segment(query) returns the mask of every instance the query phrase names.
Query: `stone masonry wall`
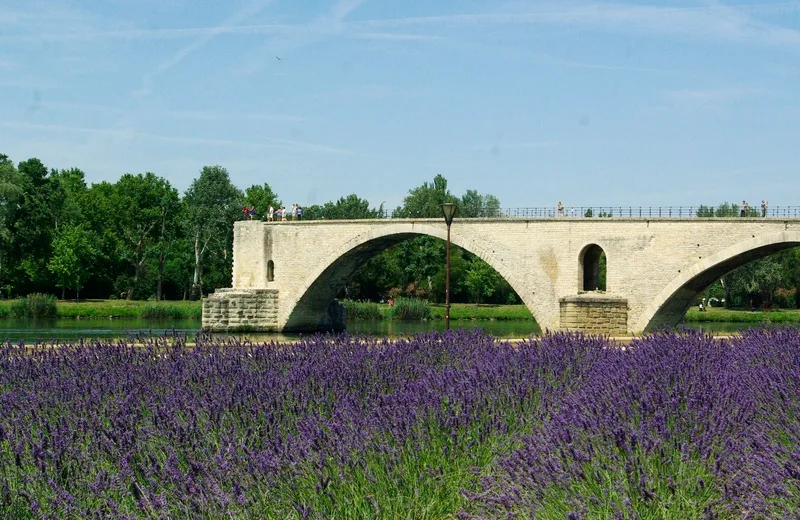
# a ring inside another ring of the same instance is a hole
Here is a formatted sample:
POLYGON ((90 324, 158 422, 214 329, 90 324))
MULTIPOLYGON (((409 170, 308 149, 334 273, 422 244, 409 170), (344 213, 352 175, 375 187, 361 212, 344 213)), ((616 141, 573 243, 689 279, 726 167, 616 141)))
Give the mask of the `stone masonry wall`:
POLYGON ((274 289, 239 290, 235 289, 219 289, 214 293, 203 300, 202 329, 214 332, 239 331, 279 331, 278 312, 279 291, 274 289))
POLYGON ((568 331, 583 331, 587 333, 617 335, 626 334, 627 330, 628 310, 628 304, 626 299, 603 295, 586 294, 560 298, 560 329, 568 331))

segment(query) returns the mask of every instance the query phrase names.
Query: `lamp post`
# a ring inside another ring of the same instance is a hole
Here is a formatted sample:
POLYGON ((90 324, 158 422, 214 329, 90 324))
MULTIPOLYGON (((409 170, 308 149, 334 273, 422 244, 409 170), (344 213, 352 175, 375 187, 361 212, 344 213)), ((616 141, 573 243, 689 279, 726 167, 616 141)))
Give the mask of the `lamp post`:
POLYGON ((445 294, 446 298, 445 305, 445 330, 450 330, 450 227, 457 211, 457 205, 454 203, 442 203, 441 207, 447 228, 446 251, 446 281, 445 294))

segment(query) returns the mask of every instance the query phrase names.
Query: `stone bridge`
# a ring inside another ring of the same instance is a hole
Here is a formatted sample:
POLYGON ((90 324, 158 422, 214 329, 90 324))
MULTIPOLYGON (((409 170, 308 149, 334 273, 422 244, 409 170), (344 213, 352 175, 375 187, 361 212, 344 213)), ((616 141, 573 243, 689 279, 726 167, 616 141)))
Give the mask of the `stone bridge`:
MULTIPOLYGON (((649 218, 561 218, 545 219, 456 219, 451 228, 451 242, 485 260, 510 284, 544 330, 577 330, 613 334, 637 333, 679 323, 687 309, 696 302, 698 295, 719 277, 748 262, 800 244, 800 219, 754 218, 663 219, 649 218), (606 292, 594 291, 601 251, 606 257, 606 292)), ((341 330, 347 321, 342 307, 333 298, 370 257, 397 243, 420 235, 446 239, 446 228, 442 219, 390 219, 282 222, 240 221, 234 225, 233 288, 220 290, 203 300, 203 329, 215 331, 237 330, 288 331, 341 330)))

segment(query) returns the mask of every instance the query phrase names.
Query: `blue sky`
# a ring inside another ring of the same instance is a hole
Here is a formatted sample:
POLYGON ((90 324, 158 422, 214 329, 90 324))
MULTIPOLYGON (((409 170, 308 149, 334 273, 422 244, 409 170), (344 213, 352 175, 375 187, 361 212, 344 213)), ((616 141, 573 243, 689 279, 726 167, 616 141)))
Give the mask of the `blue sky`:
POLYGON ((226 166, 238 187, 268 182, 286 203, 320 203, 353 193, 393 209, 410 189, 442 173, 456 195, 470 188, 498 196, 504 208, 555 205, 679 205, 769 199, 771 206, 800 203, 800 1, 736 3, 682 1, 646 2, 556 1, 268 0, 5 0, 0 6, 0 151, 19 161, 35 155, 54 168, 81 167, 90 181, 115 180, 123 173, 154 171, 183 191, 206 163, 226 166))

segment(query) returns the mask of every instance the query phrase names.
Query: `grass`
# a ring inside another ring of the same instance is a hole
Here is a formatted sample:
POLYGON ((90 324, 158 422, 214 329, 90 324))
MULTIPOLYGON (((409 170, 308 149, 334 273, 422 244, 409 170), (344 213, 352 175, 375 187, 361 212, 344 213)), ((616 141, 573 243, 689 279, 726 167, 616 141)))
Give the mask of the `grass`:
MULTIPOLYGON (((56 304, 56 318, 92 318, 189 319, 201 319, 202 305, 200 301, 159 301, 91 300, 77 302, 58 300, 56 304)), ((776 323, 800 323, 800 310, 790 309, 748 311, 717 308, 709 308, 703 313, 692 307, 686 314, 685 321, 690 322, 776 323)), ((358 319, 417 319, 445 320, 445 308, 443 304, 426 304, 429 314, 418 304, 413 312, 401 313, 402 300, 398 299, 394 307, 370 302, 342 301, 348 308, 348 316, 358 319), (410 316, 404 318, 399 315, 410 316)), ((451 321, 487 320, 510 321, 530 321, 535 320, 525 305, 474 304, 454 303, 451 307, 451 321)), ((0 319, 16 317, 14 307, 21 305, 13 300, 1 300, 0 305, 0 319)))
POLYGON ((685 321, 690 322, 723 322, 746 323, 800 323, 800 310, 790 309, 762 310, 753 311, 745 310, 736 310, 720 308, 708 308, 705 312, 701 312, 696 308, 692 308, 685 314, 685 321))
MULTIPOLYGON (((138 301, 116 300, 87 300, 79 302, 67 301, 57 301, 56 306, 56 318, 110 318, 175 319, 200 319, 202 311, 201 301, 138 301)), ((11 309, 14 301, 0 301, 0 317, 11 317, 11 309)))
MULTIPOLYGON (((466 304, 451 304, 450 320, 532 320, 534 319, 530 312, 525 305, 466 304)), ((445 306, 442 304, 431 304, 432 319, 439 319, 444 320, 445 316, 445 306)))
MULTIPOLYGON (((403 311, 405 304, 403 299, 399 299, 393 307, 383 304, 350 300, 342 300, 341 303, 346 305, 349 319, 418 319, 445 320, 445 308, 444 304, 415 305, 420 309, 415 309, 413 313, 407 313, 403 311), (412 318, 400 318, 399 315, 417 316, 412 318), (422 307, 428 307, 429 313, 425 311, 422 307)), ((529 310, 523 305, 471 304, 455 303, 451 305, 450 319, 456 321, 485 320, 512 321, 533 321, 534 319, 529 310)))

